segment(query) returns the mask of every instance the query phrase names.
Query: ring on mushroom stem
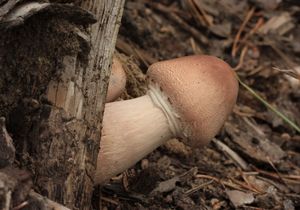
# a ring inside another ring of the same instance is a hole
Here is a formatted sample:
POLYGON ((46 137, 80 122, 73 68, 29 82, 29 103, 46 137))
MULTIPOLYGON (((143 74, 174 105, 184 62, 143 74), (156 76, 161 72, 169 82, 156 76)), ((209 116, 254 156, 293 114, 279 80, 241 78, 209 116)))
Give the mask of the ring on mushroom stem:
POLYGON ((122 93, 125 89, 126 83, 126 75, 121 63, 117 57, 113 57, 113 61, 112 66, 110 78, 108 86, 107 94, 106 98, 106 102, 111 102, 117 99, 122 93))
POLYGON ((114 176, 126 170, 166 141, 174 137, 181 137, 185 143, 195 146, 202 146, 208 144, 211 139, 217 134, 235 105, 238 92, 238 84, 235 74, 229 65, 216 57, 203 55, 195 55, 159 62, 150 66, 147 73, 149 81, 148 90, 147 94, 141 97, 129 100, 113 102, 106 104, 104 113, 102 135, 95 179, 95 183, 102 183, 114 176))

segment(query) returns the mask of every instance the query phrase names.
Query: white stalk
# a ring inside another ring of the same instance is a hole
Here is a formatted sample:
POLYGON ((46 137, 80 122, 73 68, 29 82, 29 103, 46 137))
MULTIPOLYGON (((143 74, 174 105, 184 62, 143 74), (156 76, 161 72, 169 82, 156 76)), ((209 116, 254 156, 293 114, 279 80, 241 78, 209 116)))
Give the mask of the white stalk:
POLYGON ((134 99, 124 101, 120 101, 106 104, 104 113, 102 134, 98 159, 97 169, 95 177, 95 183, 102 183, 112 177, 124 171, 135 164, 144 157, 176 134, 177 132, 176 128, 173 113, 169 104, 165 97, 159 97, 163 95, 157 88, 152 88, 145 96, 134 99), (157 96, 153 100, 153 94, 157 96), (160 106, 161 102, 165 105, 160 106), (169 124, 172 124, 171 129, 169 124), (172 123, 170 119, 173 119, 172 123))

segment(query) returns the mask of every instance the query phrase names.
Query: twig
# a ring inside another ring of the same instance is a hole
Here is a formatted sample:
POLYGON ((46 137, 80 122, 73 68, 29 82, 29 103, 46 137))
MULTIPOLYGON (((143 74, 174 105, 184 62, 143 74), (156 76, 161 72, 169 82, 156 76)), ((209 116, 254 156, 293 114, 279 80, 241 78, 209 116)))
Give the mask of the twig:
POLYGON ((300 80, 300 74, 294 69, 282 69, 275 67, 272 68, 277 71, 282 72, 296 79, 300 80))
POLYGON ((251 187, 253 186, 251 186, 247 184, 249 183, 245 184, 242 182, 235 179, 231 179, 233 182, 241 186, 245 189, 249 190, 256 193, 263 193, 261 191, 257 190, 258 189, 251 187))
POLYGON ((251 122, 250 119, 246 117, 244 117, 242 118, 244 122, 248 125, 260 136, 264 138, 266 138, 265 134, 253 121, 254 121, 253 118, 251 118, 252 120, 251 122))
MULTIPOLYGON (((293 71, 289 72, 290 73, 292 74, 289 76, 297 76, 294 78, 299 79, 300 79, 300 75, 295 72, 297 72, 298 71, 294 68, 295 66, 295 65, 293 61, 287 56, 277 47, 275 43, 274 43, 268 39, 266 38, 267 45, 271 47, 282 59, 286 64, 286 65, 293 71), (294 73, 292 73, 290 72, 292 72, 294 73), (296 73, 296 75, 294 74, 296 73)), ((266 45, 265 43, 262 45, 266 45)))
POLYGON ((255 114, 254 110, 253 110, 249 108, 249 110, 242 110, 244 109, 239 107, 241 106, 236 105, 234 108, 233 112, 237 115, 243 117, 253 117, 255 114))
MULTIPOLYGON (((252 28, 250 32, 246 34, 240 42, 240 43, 244 43, 246 44, 243 48, 241 53, 238 65, 234 68, 232 68, 236 71, 237 71, 242 67, 244 62, 244 58, 248 49, 248 45, 250 45, 248 42, 248 44, 246 43, 249 38, 260 28, 263 23, 263 19, 261 17, 257 22, 253 29, 252 28)), ((232 49, 232 55, 235 56, 237 51, 238 51, 241 45, 237 45, 237 43, 236 42, 236 46, 232 46, 236 48, 234 49, 232 49)))
POLYGON ((189 195, 197 191, 206 186, 212 184, 210 183, 214 182, 214 180, 210 180, 210 181, 204 183, 192 188, 193 189, 190 189, 185 192, 184 193, 184 194, 189 195))
POLYGON ((39 200, 42 200, 46 205, 49 209, 62 210, 70 210, 70 209, 64 206, 63 205, 53 201, 33 191, 30 192, 30 196, 31 196, 39 200))
POLYGON ((268 41, 269 46, 283 59, 289 68, 294 70, 295 72, 294 68, 295 64, 294 65, 293 61, 290 60, 289 57, 286 56, 275 44, 270 41, 268 41))
POLYGON ((219 149, 220 149, 232 158, 243 170, 247 170, 248 169, 248 165, 239 155, 226 145, 222 142, 218 140, 215 137, 214 139, 213 137, 212 142, 216 144, 219 149))
POLYGON ((241 34, 243 31, 246 25, 249 21, 253 15, 255 10, 255 9, 253 6, 247 13, 247 14, 236 35, 234 40, 231 55, 232 53, 232 57, 235 57, 236 55, 237 50, 237 46, 241 36, 241 34))
POLYGON ((242 171, 240 171, 241 175, 243 179, 247 184, 249 186, 255 190, 259 193, 264 193, 254 185, 253 184, 249 182, 248 178, 246 177, 244 172, 242 171))
MULTIPOLYGON (((258 208, 260 207, 251 206, 247 205, 245 209, 249 209, 258 210, 267 210, 264 208, 258 208)), ((274 207, 273 210, 276 210, 277 208, 278 207, 274 207)), ((280 206, 279 206, 280 208, 282 207, 280 206)))
POLYGON ((120 51, 130 56, 132 55, 142 64, 146 67, 150 66, 148 65, 157 62, 157 60, 149 55, 146 51, 139 49, 137 49, 131 45, 127 43, 121 39, 118 39, 116 44, 116 48, 120 51))
POLYGON ((254 191, 250 188, 246 186, 241 185, 237 186, 238 185, 225 181, 223 181, 215 177, 207 175, 199 174, 198 174, 194 177, 199 178, 201 178, 213 180, 221 184, 225 190, 225 186, 230 187, 237 190, 244 191, 246 188, 246 190, 250 190, 256 193, 256 191, 254 191))
MULTIPOLYGON (((245 36, 238 42, 242 43, 246 43, 246 42, 252 35, 256 33, 258 29, 262 26, 264 22, 263 18, 259 18, 255 25, 249 32, 250 33, 245 34, 245 36)), ((239 50, 240 46, 239 44, 236 48, 236 53, 239 50)))
POLYGON ((101 197, 100 199, 107 202, 115 205, 119 205, 120 204, 116 201, 115 201, 112 199, 102 196, 101 197))
POLYGON ((193 37, 192 36, 189 40, 191 44, 191 46, 193 50, 194 54, 204 54, 202 49, 197 45, 193 37))
POLYGON ((211 24, 209 20, 207 18, 208 15, 206 14, 205 10, 203 10, 199 4, 199 1, 192 0, 192 2, 198 10, 204 21, 207 27, 208 25, 208 27, 212 25, 211 24))
POLYGON ((185 1, 186 5, 190 11, 194 19, 195 17, 196 21, 199 21, 202 26, 206 26, 206 25, 204 17, 201 16, 201 13, 199 16, 199 11, 198 11, 194 2, 192 1, 194 0, 187 0, 185 1))
POLYGON ((175 22, 186 31, 190 33, 198 42, 202 44, 207 45, 209 41, 208 41, 207 37, 206 37, 197 30, 189 25, 184 20, 174 13, 172 12, 170 12, 169 8, 159 3, 155 3, 149 2, 149 6, 162 12, 166 15, 173 21, 175 22))
POLYGON ((281 175, 275 166, 272 162, 269 157, 267 158, 269 163, 275 171, 277 175, 279 178, 279 179, 289 190, 294 191, 286 182, 287 181, 283 178, 282 177, 281 175))
POLYGON ((244 59, 248 49, 248 48, 247 44, 242 50, 240 57, 239 62, 237 66, 233 68, 234 71, 238 71, 243 65, 244 63, 244 59))
POLYGON ((298 180, 294 180, 292 179, 296 177, 291 178, 289 175, 280 175, 283 177, 279 178, 281 177, 277 174, 272 173, 270 172, 264 171, 255 167, 254 168, 259 174, 267 176, 273 178, 277 180, 281 180, 282 182, 282 178, 285 182, 291 183, 295 183, 299 184, 300 182, 300 180, 296 181, 298 180))
POLYGON ((27 206, 29 203, 28 201, 25 201, 20 204, 12 208, 14 209, 11 210, 19 210, 27 206))

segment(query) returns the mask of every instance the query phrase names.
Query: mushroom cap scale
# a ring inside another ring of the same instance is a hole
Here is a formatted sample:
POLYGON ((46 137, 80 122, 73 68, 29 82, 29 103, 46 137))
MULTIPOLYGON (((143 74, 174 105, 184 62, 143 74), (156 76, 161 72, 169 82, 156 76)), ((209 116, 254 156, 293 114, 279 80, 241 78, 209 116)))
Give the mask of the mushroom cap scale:
POLYGON ((158 84, 168 99, 175 111, 179 113, 182 131, 182 137, 186 139, 188 144, 198 146, 207 144, 218 132, 221 128, 229 114, 231 113, 236 101, 238 93, 238 83, 234 72, 228 64, 220 59, 212 56, 202 55, 195 55, 159 62, 154 64, 149 67, 147 74, 150 80, 158 84))

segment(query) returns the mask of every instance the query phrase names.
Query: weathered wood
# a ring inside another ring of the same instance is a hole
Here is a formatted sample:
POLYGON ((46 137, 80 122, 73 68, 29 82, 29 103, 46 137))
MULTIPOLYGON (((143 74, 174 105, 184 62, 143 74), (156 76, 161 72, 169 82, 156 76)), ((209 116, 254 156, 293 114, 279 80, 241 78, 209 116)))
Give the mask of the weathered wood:
POLYGON ((20 204, 25 200, 27 199, 29 193, 32 186, 32 182, 31 177, 29 173, 25 171, 10 166, 5 168, 0 169, 0 209, 3 210, 8 210, 20 204))
POLYGON ((5 126, 5 118, 1 117, 0 118, 0 169, 9 165, 10 165, 14 162, 15 158, 15 147, 14 147, 12 139, 7 132, 7 130, 5 126))
POLYGON ((17 168, 12 165, 15 155, 15 149, 12 143, 12 139, 7 132, 5 125, 5 120, 2 116, 0 119, 0 164, 0 184, 0 210, 18 209, 35 210, 37 209, 42 210, 71 210, 64 206, 46 198, 31 190, 33 186, 31 174, 25 170, 21 170, 17 168))
POLYGON ((46 210, 71 210, 64 206, 46 198, 35 192, 31 189, 33 185, 32 183, 31 176, 27 171, 21 170, 11 166, 4 168, 0 169, 0 210, 20 209, 24 209, 29 210, 33 209, 46 210))
POLYGON ((77 3, 78 6, 91 12, 96 16, 98 22, 89 27, 86 22, 73 22, 65 19, 63 15, 53 17, 50 12, 40 13, 31 17, 22 25, 1 33, 0 42, 0 114, 8 119, 8 130, 12 133, 19 156, 19 161, 31 170, 35 177, 34 182, 37 190, 43 195, 72 209, 89 209, 93 187, 93 178, 99 149, 100 131, 108 81, 110 73, 110 66, 124 4, 124 0, 92 0, 77 3))

